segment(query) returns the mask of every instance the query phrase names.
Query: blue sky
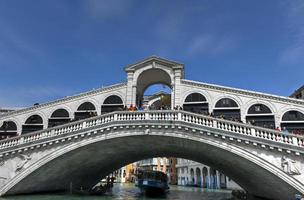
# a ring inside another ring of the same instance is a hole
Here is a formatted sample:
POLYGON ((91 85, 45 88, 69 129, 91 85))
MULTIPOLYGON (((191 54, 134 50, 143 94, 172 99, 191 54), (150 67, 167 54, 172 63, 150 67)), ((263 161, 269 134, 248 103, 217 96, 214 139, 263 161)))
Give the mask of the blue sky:
POLYGON ((242 0, 197 0, 186 1, 156 0, 152 1, 134 0, 17 0, 0 0, 0 107, 10 107, 29 106, 36 102, 45 102, 103 86, 125 81, 126 77, 122 67, 152 55, 155 55, 177 61, 185 64, 187 79, 280 95, 287 96, 303 84, 304 64, 304 0, 256 0, 252 1, 242 0))

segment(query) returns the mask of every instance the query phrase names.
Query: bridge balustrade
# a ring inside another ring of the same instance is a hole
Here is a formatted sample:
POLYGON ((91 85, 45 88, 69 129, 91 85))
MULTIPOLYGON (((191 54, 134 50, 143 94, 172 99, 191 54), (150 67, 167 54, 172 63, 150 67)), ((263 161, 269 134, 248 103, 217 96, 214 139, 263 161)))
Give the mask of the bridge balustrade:
POLYGON ((165 110, 163 111, 140 111, 134 112, 126 111, 114 112, 78 121, 39 131, 7 139, 0 141, 0 149, 4 149, 14 147, 22 144, 35 142, 43 139, 68 135, 73 132, 78 131, 92 127, 113 122, 148 121, 157 121, 161 122, 176 121, 184 122, 205 127, 210 127, 212 128, 253 137, 296 146, 300 147, 304 147, 304 137, 293 135, 286 135, 278 131, 254 126, 237 122, 220 119, 208 116, 191 113, 183 111, 171 111, 165 110))

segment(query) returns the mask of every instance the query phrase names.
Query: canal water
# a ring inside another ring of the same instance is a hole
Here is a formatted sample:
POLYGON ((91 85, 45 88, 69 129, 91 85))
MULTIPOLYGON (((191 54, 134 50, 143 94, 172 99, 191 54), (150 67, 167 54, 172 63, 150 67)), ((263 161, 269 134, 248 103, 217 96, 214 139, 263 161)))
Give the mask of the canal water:
POLYGON ((56 194, 46 195, 48 194, 40 195, 27 195, 15 196, 0 198, 0 200, 164 200, 162 199, 171 200, 232 200, 231 191, 223 190, 208 190, 199 188, 176 186, 170 186, 170 192, 162 197, 155 198, 147 197, 140 193, 140 190, 133 185, 135 184, 116 184, 113 188, 112 192, 107 194, 103 196, 82 196, 66 194, 56 194))

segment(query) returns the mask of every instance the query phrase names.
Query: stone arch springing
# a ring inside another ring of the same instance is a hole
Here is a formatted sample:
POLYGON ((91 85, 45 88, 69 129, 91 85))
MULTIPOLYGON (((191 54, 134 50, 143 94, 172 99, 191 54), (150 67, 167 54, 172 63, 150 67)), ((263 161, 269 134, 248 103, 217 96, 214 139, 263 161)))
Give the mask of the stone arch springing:
POLYGON ((85 102, 79 105, 79 107, 78 107, 76 112, 75 113, 75 118, 73 119, 78 120, 79 120, 92 117, 95 116, 97 116, 97 113, 95 105, 93 103, 86 101, 88 102, 85 102))
POLYGON ((17 134, 17 126, 15 122, 11 121, 4 121, 1 127, 0 128, 0 140, 16 136, 17 134))
POLYGON ((217 117, 222 117, 222 118, 231 120, 240 121, 241 119, 241 111, 239 106, 237 103, 237 102, 230 98, 222 98, 216 102, 213 112, 213 115, 217 117))
POLYGON ((24 134, 40 130, 44 129, 43 128, 43 120, 41 116, 37 114, 34 114, 27 118, 24 124, 23 126, 22 124, 22 132, 20 133, 24 134))
POLYGON ((51 114, 51 116, 48 120, 48 127, 53 127, 64 124, 69 123, 71 120, 71 116, 70 118, 69 113, 66 109, 60 108, 56 110, 51 114))
POLYGON ((303 135, 304 133, 304 115, 302 112, 295 110, 290 110, 286 112, 285 112, 282 117, 280 127, 281 125, 281 129, 284 131, 286 130, 295 134, 299 134, 303 135))
POLYGON ((200 93, 195 92, 190 94, 185 98, 185 100, 183 104, 183 110, 195 113, 208 114, 209 112, 209 105, 205 96, 200 93))
POLYGON ((274 129, 275 127, 275 117, 273 113, 269 107, 264 104, 260 103, 257 103, 250 106, 247 112, 246 118, 246 122, 251 124, 254 125, 266 128, 269 128, 274 129))
POLYGON ((101 107, 101 114, 102 114, 115 111, 122 111, 124 106, 122 98, 117 95, 111 95, 107 97, 104 101, 101 107))

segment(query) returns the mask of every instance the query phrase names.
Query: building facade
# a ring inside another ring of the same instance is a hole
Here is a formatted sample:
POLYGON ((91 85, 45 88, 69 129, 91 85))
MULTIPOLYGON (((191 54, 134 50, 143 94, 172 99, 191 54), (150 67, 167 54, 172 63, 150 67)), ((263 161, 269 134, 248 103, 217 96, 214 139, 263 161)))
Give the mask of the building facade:
POLYGON ((304 85, 302 86, 293 93, 290 95, 290 97, 298 99, 304 99, 304 85))
POLYGON ((177 161, 176 170, 177 168, 177 175, 178 185, 187 186, 194 186, 203 188, 214 189, 241 189, 241 187, 228 177, 222 173, 206 165, 193 161, 179 158, 177 161))

